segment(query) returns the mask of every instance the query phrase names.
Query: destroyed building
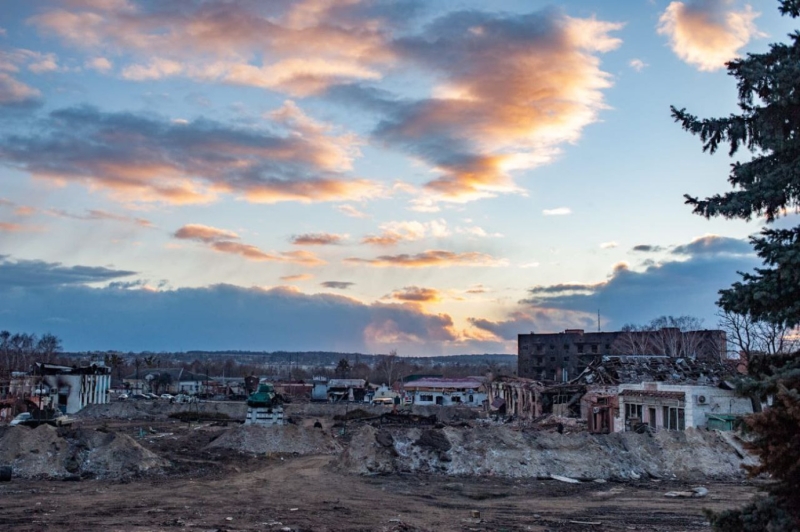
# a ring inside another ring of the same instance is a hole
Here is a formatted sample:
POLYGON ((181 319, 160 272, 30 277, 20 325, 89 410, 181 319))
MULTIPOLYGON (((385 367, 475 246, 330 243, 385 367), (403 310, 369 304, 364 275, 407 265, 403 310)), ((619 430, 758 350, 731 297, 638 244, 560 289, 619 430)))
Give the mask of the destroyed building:
POLYGON ((716 330, 682 331, 676 328, 662 328, 656 330, 638 331, 586 332, 582 329, 569 329, 559 333, 534 333, 518 335, 518 377, 545 381, 568 382, 586 368, 598 356, 621 355, 658 355, 712 361, 719 361, 726 352, 726 336, 724 331, 716 330))
POLYGON ((40 408, 47 407, 59 410, 65 414, 74 414, 90 404, 104 404, 109 402, 108 391, 110 387, 111 375, 111 369, 102 364, 94 363, 86 366, 76 367, 64 366, 42 363, 36 363, 31 374, 36 383, 36 388, 33 393, 40 408))
POLYGON ((573 382, 587 386, 581 401, 582 417, 587 420, 591 432, 616 432, 640 429, 644 425, 650 430, 683 430, 687 428, 704 428, 717 421, 752 413, 752 405, 749 399, 737 396, 727 377, 733 373, 731 368, 719 361, 707 361, 661 356, 611 356, 598 358, 573 382))

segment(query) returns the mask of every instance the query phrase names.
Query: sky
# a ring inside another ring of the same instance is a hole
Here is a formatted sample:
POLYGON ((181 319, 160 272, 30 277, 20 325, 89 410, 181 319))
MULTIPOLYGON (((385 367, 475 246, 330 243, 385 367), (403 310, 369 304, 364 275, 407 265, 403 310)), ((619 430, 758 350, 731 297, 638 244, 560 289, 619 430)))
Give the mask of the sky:
POLYGON ((610 330, 666 315, 693 315, 714 329, 717 293, 759 263, 747 241, 765 221, 708 220, 692 214, 683 194, 702 197, 727 190, 728 165, 748 155, 704 154, 699 140, 672 122, 670 104, 707 118, 736 112, 736 82, 726 73, 725 62, 748 53, 760 53, 795 29, 772 2, 717 0, 598 2, 363 0, 233 1, 5 0, 0 19, 0 329, 57 334, 67 350, 314 350, 425 355, 516 352, 516 334, 577 328, 610 330))

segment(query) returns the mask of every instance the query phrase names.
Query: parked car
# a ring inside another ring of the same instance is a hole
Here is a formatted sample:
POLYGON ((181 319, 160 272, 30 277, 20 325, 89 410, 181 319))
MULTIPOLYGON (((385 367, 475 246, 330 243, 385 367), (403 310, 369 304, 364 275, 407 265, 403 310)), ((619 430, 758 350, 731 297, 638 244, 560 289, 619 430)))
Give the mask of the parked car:
POLYGON ((162 394, 161 393, 160 399, 165 400, 173 400, 174 398, 174 396, 170 394, 166 393, 162 394))
POLYGON ((27 421, 31 419, 31 413, 27 412, 24 412, 19 414, 10 422, 10 426, 14 426, 22 424, 25 421, 27 421))
POLYGON ((136 400, 149 400, 150 398, 146 395, 142 393, 135 393, 131 394, 130 398, 136 400))
POLYGON ((145 396, 150 399, 155 400, 159 399, 159 396, 154 393, 150 392, 148 393, 144 393, 145 396))
POLYGON ((129 399, 129 395, 126 393, 121 393, 123 394, 119 394, 117 398, 119 400, 125 400, 129 399))

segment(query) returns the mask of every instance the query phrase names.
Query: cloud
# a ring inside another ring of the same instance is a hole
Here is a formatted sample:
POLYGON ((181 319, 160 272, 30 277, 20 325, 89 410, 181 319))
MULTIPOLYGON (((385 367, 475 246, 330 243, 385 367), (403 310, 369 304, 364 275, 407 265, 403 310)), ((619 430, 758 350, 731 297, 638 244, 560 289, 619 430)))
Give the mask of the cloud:
POLYGON ((10 74, 0 71, 0 107, 15 108, 28 108, 35 107, 41 104, 41 93, 39 90, 29 86, 13 78, 10 74))
POLYGON ((0 135, 0 161, 31 173, 35 177, 59 184, 77 181, 92 190, 104 190, 120 201, 157 202, 177 204, 212 202, 220 193, 230 193, 255 203, 339 201, 372 197, 381 190, 377 184, 361 179, 347 179, 343 173, 349 170, 358 142, 349 134, 338 135, 305 115, 291 102, 287 102, 271 116, 270 129, 236 127, 201 118, 184 124, 148 115, 128 113, 109 113, 87 106, 64 109, 53 112, 26 135, 0 135))
POLYGON ((514 311, 504 320, 494 321, 482 318, 468 318, 469 322, 476 328, 490 333, 499 339, 508 340, 517 340, 518 334, 526 334, 530 332, 558 332, 568 328, 578 328, 591 329, 596 323, 596 316, 586 312, 547 308, 530 308, 523 311, 514 311))
POLYGON ((205 225, 199 224, 187 224, 178 229, 173 235, 175 238, 182 239, 196 240, 207 243, 223 240, 232 240, 239 239, 239 235, 234 232, 205 225))
POLYGON ((17 223, 5 222, 0 222, 0 232, 21 232, 25 230, 25 226, 17 223))
POLYGON ((140 227, 153 228, 153 223, 144 218, 121 215, 102 210, 92 209, 87 210, 82 214, 77 214, 59 209, 48 209, 45 213, 49 215, 64 218, 89 221, 92 220, 109 220, 132 224, 140 227))
POLYGON ((113 67, 113 63, 108 59, 104 57, 95 57, 85 61, 84 66, 89 69, 95 70, 99 72, 106 72, 110 71, 113 67))
MULTIPOLYGON (((9 289, 30 287, 40 289, 71 285, 84 285, 92 283, 100 283, 137 274, 136 272, 100 267, 78 266, 65 266, 60 263, 52 263, 36 260, 16 260, 9 257, 0 255, 0 288, 9 289)), ((4 314, 0 310, 0 315, 4 314)))
POLYGON ((189 224, 180 228, 173 235, 175 239, 192 240, 206 244, 210 249, 222 253, 240 256, 248 260, 257 261, 285 262, 309 266, 318 266, 326 263, 312 253, 307 251, 271 252, 266 252, 255 246, 236 241, 240 238, 236 233, 226 230, 198 224, 189 224))
POLYGON ((632 248, 632 252, 641 252, 645 253, 658 252, 665 250, 665 248, 659 245, 655 245, 641 244, 642 245, 637 245, 632 248))
POLYGON ((445 314, 428 314, 416 305, 374 303, 365 304, 353 299, 328 293, 309 295, 284 287, 269 289, 239 287, 228 285, 162 290, 128 287, 93 288, 77 285, 42 287, 25 267, 17 272, 29 280, 22 283, 9 283, 0 264, 0 296, 4 303, 2 311, 3 326, 11 330, 48 330, 62 339, 66 350, 79 351, 104 349, 167 351, 240 349, 261 351, 266 350, 366 352, 386 352, 394 347, 406 355, 424 355, 471 352, 470 345, 461 341, 450 317, 445 314))
POLYGON ((673 248, 672 253, 678 255, 688 255, 692 256, 703 255, 754 255, 754 251, 752 245, 748 242, 744 240, 714 235, 707 235, 705 236, 696 238, 689 243, 684 245, 680 245, 673 248))
POLYGON ((648 67, 649 65, 643 61, 639 59, 633 59, 629 61, 629 66, 637 72, 641 72, 644 68, 648 67))
POLYGON ((759 15, 748 4, 740 10, 735 9, 733 0, 694 0, 687 2, 671 2, 659 19, 658 33, 668 37, 672 49, 679 58, 702 71, 711 71, 722 69, 727 62, 737 57, 740 49, 753 38, 763 36, 757 29, 754 21, 759 15))
POLYGON ((542 212, 543 215, 548 216, 553 216, 568 215, 572 214, 572 210, 567 207, 560 207, 558 208, 548 209, 544 209, 542 212))
POLYGON ((377 235, 367 235, 362 239, 362 243, 383 246, 391 246, 406 241, 417 241, 427 237, 442 238, 450 235, 451 233, 447 226, 446 220, 439 219, 428 222, 408 221, 394 221, 385 223, 380 225, 381 233, 377 235))
POLYGON ((615 241, 611 241, 607 242, 604 242, 599 245, 603 249, 612 249, 618 247, 619 244, 615 241))
POLYGON ((337 245, 347 238, 347 235, 334 234, 330 233, 310 233, 306 234, 296 235, 292 237, 292 243, 295 245, 337 245))
POLYGON ((57 37, 69 45, 91 51, 119 49, 135 60, 122 69, 123 77, 135 80, 149 80, 180 76, 203 82, 216 82, 265 88, 303 96, 318 93, 333 84, 356 80, 375 80, 381 77, 380 66, 391 64, 396 56, 386 45, 390 28, 410 19, 418 8, 418 2, 349 1, 307 0, 296 2, 229 2, 213 0, 199 3, 184 3, 179 6, 156 3, 119 2, 113 5, 87 4, 66 9, 62 6, 46 10, 29 20, 43 34, 57 37))
POLYGON ((327 288, 344 290, 348 289, 356 283, 351 282, 335 281, 327 281, 320 283, 320 285, 327 288))
POLYGON ((439 250, 429 250, 415 254, 383 255, 374 259, 348 258, 344 262, 356 264, 363 264, 378 267, 395 267, 412 268, 435 267, 464 266, 501 266, 506 264, 505 260, 496 259, 490 255, 478 252, 467 252, 461 253, 439 250))
POLYGON ((361 211, 350 205, 339 205, 335 208, 347 216, 355 218, 359 218, 361 219, 370 217, 369 215, 361 211))
POLYGON ((567 283, 534 287, 529 290, 529 297, 522 302, 526 312, 532 309, 553 309, 596 314, 599 308, 604 321, 612 328, 618 328, 627 323, 642 323, 660 315, 692 315, 705 319, 706 323, 714 323, 718 291, 741 279, 737 271, 748 271, 761 264, 756 255, 744 253, 746 242, 726 237, 705 237, 678 247, 680 260, 669 259, 658 262, 650 262, 641 270, 632 269, 623 263, 616 265, 608 279, 597 283, 567 283))
POLYGON ((314 276, 310 274, 305 273, 303 274, 296 274, 284 276, 280 277, 281 280, 288 282, 303 281, 312 279, 314 276))
POLYGON ((598 54, 614 49, 622 42, 609 35, 622 25, 590 19, 569 18, 554 8, 533 13, 520 15, 462 11, 450 13, 435 19, 419 33, 394 39, 392 49, 399 57, 438 81, 429 98, 416 100, 400 99, 390 94, 354 85, 333 91, 333 96, 367 106, 385 116, 374 132, 378 140, 405 151, 428 164, 439 176, 424 185, 429 200, 463 202, 522 190, 511 177, 514 171, 529 169, 552 161, 559 153, 560 145, 577 141, 584 127, 594 122, 605 105, 602 91, 611 85, 608 74, 600 70, 598 54))
POLYGON ((396 290, 386 297, 399 301, 415 303, 439 303, 442 299, 442 295, 436 288, 430 288, 414 286, 408 286, 400 290, 396 290))

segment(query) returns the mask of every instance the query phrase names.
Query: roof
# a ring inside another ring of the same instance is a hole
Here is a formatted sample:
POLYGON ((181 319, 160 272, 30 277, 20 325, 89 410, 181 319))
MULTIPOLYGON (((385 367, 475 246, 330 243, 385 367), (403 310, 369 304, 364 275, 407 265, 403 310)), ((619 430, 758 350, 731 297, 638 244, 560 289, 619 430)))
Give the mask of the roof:
POLYGON ((650 356, 636 355, 634 356, 608 356, 598 357, 577 377, 571 382, 585 384, 626 384, 646 382, 660 382, 678 384, 719 385, 730 372, 729 368, 721 362, 717 361, 713 362, 694 360, 687 358, 675 358, 664 356, 650 356))
POLYGON ((328 382, 328 388, 361 388, 365 387, 366 383, 365 379, 330 379, 328 382))
POLYGON ((476 389, 482 386, 482 382, 474 378, 454 378, 450 379, 440 378, 424 378, 404 384, 406 389, 432 388, 437 389, 476 389))

